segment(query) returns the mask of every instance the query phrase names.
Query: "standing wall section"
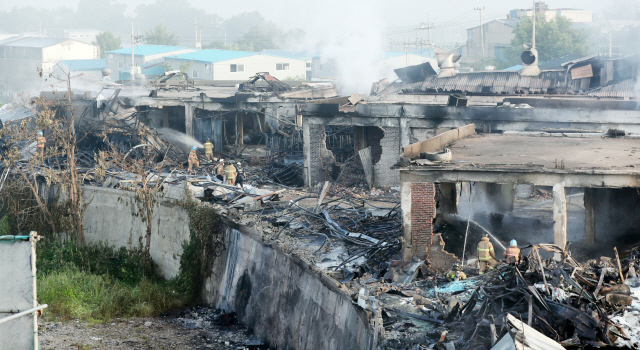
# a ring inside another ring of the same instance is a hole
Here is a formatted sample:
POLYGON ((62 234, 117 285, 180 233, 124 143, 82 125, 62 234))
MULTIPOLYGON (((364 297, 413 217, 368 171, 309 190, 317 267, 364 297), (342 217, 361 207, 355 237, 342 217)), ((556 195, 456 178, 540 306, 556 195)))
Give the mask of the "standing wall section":
POLYGON ((436 213, 435 184, 431 183, 417 182, 408 184, 410 191, 409 195, 410 201, 410 213, 409 217, 410 221, 411 256, 412 260, 417 259, 421 260, 427 258, 427 247, 431 244, 433 233, 433 223, 436 213))
POLYGON ((398 186, 400 183, 400 179, 399 170, 392 170, 391 167, 397 163, 400 157, 400 127, 384 127, 384 135, 380 142, 382 153, 378 162, 374 166, 374 183, 380 187, 387 187, 398 186))
POLYGON ((337 288, 337 283, 319 272, 312 270, 307 263, 298 258, 285 254, 276 247, 263 244, 259 233, 226 220, 227 229, 224 236, 227 241, 227 251, 215 262, 210 275, 205 282, 204 298, 207 303, 218 306, 228 312, 235 311, 239 320, 272 346, 281 349, 370 349, 372 334, 365 312, 353 305, 350 297, 337 288))
MULTIPOLYGON (((138 213, 138 209, 134 193, 122 190, 90 186, 82 186, 83 201, 88 204, 83 220, 86 242, 95 242, 102 241, 117 248, 124 247, 131 249, 140 247, 140 239, 146 234, 147 226, 138 213)), ((162 276, 167 279, 178 276, 183 242, 188 241, 190 236, 188 212, 185 208, 175 202, 184 197, 184 188, 175 186, 166 186, 172 190, 158 201, 154 210, 150 250, 150 255, 157 265, 162 276)))
POLYGON ((304 147, 309 149, 304 152, 307 159, 305 159, 305 186, 313 186, 326 180, 326 173, 323 162, 322 155, 323 149, 326 153, 325 134, 325 129, 324 125, 312 124, 305 123, 303 127, 305 142, 304 147))

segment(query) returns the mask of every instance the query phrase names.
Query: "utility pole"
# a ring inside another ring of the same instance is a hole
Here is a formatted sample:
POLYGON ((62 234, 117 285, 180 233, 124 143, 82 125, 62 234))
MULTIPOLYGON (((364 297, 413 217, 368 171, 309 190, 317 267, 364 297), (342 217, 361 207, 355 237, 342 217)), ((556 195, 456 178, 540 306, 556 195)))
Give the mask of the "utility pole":
POLYGON ((132 28, 131 39, 131 68, 130 66, 131 79, 133 80, 137 71, 135 63, 134 54, 134 49, 135 45, 140 43, 143 37, 143 35, 135 35, 134 30, 134 23, 132 20, 131 30, 132 28))
MULTIPOLYGON (((195 17, 195 47, 196 49, 200 49, 202 48, 200 40, 198 38, 198 32, 197 17, 195 17)), ((200 38, 201 40, 201 35, 200 38)))
POLYGON ((134 71, 134 50, 135 42, 134 27, 134 23, 132 20, 131 30, 132 28, 131 37, 131 69, 130 67, 131 78, 133 81, 135 72, 134 71))
POLYGON ((431 57, 432 45, 431 36, 431 32, 432 24, 430 21, 430 14, 428 14, 428 19, 427 23, 428 27, 427 26, 428 34, 428 42, 429 48, 428 57, 431 57))
POLYGON ((533 16, 533 22, 532 41, 532 49, 535 49, 535 43, 536 37, 535 33, 536 27, 536 13, 535 0, 533 0, 533 8, 532 12, 533 16))
POLYGON ((478 8, 474 8, 474 10, 478 10, 480 15, 480 34, 481 38, 482 54, 483 59, 485 56, 484 41, 483 32, 482 13, 482 9, 483 11, 485 9, 484 5, 482 8, 476 7, 478 8))

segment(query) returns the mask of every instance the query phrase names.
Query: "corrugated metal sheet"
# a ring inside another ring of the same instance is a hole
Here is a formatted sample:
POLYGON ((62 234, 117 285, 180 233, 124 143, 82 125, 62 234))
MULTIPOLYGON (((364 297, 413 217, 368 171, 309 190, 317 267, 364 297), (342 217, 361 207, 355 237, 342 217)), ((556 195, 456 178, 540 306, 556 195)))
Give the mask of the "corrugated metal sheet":
POLYGON ((634 63, 624 59, 600 60, 593 64, 585 64, 596 57, 592 56, 573 61, 586 65, 567 71, 568 66, 565 64, 562 69, 546 70, 536 77, 521 77, 519 71, 496 71, 460 73, 452 77, 444 78, 437 78, 437 76, 429 76, 424 81, 411 84, 395 83, 388 87, 380 95, 386 95, 402 93, 463 93, 475 94, 479 93, 494 94, 581 94, 589 96, 612 97, 636 97, 634 92, 635 78, 628 81, 619 81, 623 79, 635 77, 634 63), (604 86, 595 90, 589 90, 592 85, 604 86), (612 84, 615 80, 619 83, 612 84))
MULTIPOLYGON (((407 93, 416 92, 452 92, 513 94, 523 92, 529 92, 546 93, 550 87, 556 87, 560 81, 564 84, 564 71, 557 71, 543 72, 540 77, 524 77, 520 76, 519 72, 503 71, 493 72, 461 73, 449 78, 438 78, 434 76, 427 77, 421 84, 406 84, 402 86, 401 90, 407 93)), ((388 89, 384 93, 392 91, 388 89)))
POLYGON ((586 92, 585 95, 595 97, 602 97, 631 98, 635 98, 635 80, 629 79, 616 84, 614 84, 599 88, 591 90, 586 92))

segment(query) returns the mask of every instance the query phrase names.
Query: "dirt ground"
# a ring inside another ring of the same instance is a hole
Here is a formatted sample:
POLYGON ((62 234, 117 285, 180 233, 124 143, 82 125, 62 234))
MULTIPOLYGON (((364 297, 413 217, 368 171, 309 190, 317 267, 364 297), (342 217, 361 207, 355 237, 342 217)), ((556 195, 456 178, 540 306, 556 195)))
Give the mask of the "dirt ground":
POLYGON ((226 350, 237 349, 269 349, 264 346, 241 325, 232 325, 228 326, 216 324, 210 316, 211 312, 189 310, 177 315, 162 317, 137 318, 129 319, 116 319, 111 322, 102 324, 91 324, 79 321, 59 322, 41 322, 39 329, 39 340, 42 349, 70 349, 77 350, 100 349, 168 349, 172 350, 187 349, 222 349, 226 350))

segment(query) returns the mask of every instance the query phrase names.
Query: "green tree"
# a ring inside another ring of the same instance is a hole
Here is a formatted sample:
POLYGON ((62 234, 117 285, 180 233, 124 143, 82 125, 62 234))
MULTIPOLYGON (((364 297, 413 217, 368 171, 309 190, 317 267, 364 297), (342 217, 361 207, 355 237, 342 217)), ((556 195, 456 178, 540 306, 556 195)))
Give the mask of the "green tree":
POLYGON ((170 33, 166 26, 159 22, 154 28, 149 31, 145 30, 145 34, 146 40, 148 44, 161 45, 177 46, 179 43, 176 32, 170 33))
POLYGON ((203 45, 203 49, 214 49, 233 50, 238 50, 238 48, 236 44, 226 45, 225 46, 223 41, 216 40, 214 41, 213 41, 208 44, 203 45))
POLYGON ((112 50, 121 49, 121 41, 120 37, 116 37, 112 32, 106 31, 104 32, 100 32, 96 37, 96 41, 92 44, 99 46, 100 50, 100 57, 105 58, 107 52, 112 50))
POLYGON ((237 40, 237 44, 240 50, 247 51, 260 51, 264 49, 277 49, 276 41, 280 38, 282 34, 276 26, 272 24, 265 24, 267 25, 254 26, 239 39, 237 40))
MULTIPOLYGON (((546 21, 544 17, 536 16, 536 48, 539 54, 539 62, 544 62, 554 58, 562 57, 571 54, 589 55, 590 51, 590 46, 587 39, 587 33, 582 30, 576 30, 571 27, 571 21, 564 17, 559 17, 550 21, 546 21)), ((498 69, 504 68, 522 63, 520 57, 523 50, 523 44, 530 44, 532 41, 532 18, 525 18, 519 22, 513 30, 515 36, 512 40, 510 46, 503 51, 506 61, 501 61, 497 60, 498 69)))

